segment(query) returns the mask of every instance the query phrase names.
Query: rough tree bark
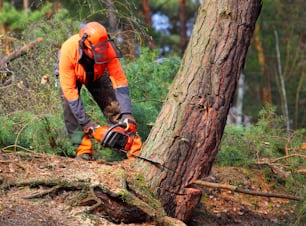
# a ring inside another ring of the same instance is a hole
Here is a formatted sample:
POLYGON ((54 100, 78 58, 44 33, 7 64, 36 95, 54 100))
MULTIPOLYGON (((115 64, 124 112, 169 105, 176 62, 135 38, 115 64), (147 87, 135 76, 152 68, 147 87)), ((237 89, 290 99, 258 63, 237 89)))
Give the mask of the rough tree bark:
POLYGON ((157 193, 168 215, 172 216, 186 222, 189 220, 194 209, 201 199, 201 191, 191 184, 195 181, 209 175, 220 144, 226 122, 228 112, 231 105, 241 70, 243 68, 247 52, 259 13, 261 9, 262 0, 211 0, 203 2, 199 9, 197 18, 190 41, 185 52, 181 66, 176 76, 160 113, 143 148, 142 155, 153 160, 158 161, 165 167, 161 170, 153 165, 138 162, 138 166, 151 190, 157 193))

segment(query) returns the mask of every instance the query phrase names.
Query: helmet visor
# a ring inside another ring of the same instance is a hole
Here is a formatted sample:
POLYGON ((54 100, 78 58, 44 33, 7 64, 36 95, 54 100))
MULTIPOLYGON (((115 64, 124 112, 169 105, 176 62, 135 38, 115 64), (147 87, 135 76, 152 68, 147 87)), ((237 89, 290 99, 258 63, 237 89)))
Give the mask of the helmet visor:
POLYGON ((114 41, 115 40, 106 40, 108 41, 101 42, 94 46, 91 46, 92 51, 94 58, 96 64, 103 64, 107 63, 113 59, 122 57, 122 54, 118 47, 116 45, 114 41))

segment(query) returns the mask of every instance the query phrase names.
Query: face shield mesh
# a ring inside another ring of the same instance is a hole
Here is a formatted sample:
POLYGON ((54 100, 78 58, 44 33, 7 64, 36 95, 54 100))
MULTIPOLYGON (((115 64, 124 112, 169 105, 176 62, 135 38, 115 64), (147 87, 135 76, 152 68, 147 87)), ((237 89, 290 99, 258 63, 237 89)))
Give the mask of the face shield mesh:
POLYGON ((103 64, 107 63, 113 59, 116 58, 120 58, 122 57, 122 53, 121 52, 115 43, 114 40, 110 39, 109 40, 102 42, 101 42, 94 46, 91 45, 91 48, 94 58, 96 64, 103 64))

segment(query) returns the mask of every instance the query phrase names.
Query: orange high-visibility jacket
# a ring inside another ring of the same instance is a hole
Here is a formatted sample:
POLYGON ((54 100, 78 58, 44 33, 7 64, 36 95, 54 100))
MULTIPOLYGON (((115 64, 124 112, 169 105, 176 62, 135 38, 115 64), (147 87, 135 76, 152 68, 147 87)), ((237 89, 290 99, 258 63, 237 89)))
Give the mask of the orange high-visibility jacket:
MULTIPOLYGON (((83 84, 86 84, 87 80, 86 76, 86 72, 81 64, 78 63, 79 60, 83 51, 79 47, 79 42, 80 38, 78 34, 76 34, 63 43, 60 52, 59 70, 60 80, 61 87, 65 97, 69 101, 78 100, 79 96, 76 84, 77 80, 83 84)), ((108 72, 111 80, 115 89, 119 87, 128 86, 128 81, 122 69, 120 62, 118 58, 114 58, 109 62, 105 64, 94 64, 94 80, 98 79, 104 75, 106 68, 108 72)))
MULTIPOLYGON (((79 45, 80 38, 78 34, 74 35, 64 42, 61 48, 59 56, 59 63, 58 68, 59 70, 60 84, 63 94, 65 98, 68 102, 73 113, 79 122, 80 125, 84 127, 89 121, 88 117, 86 116, 84 107, 82 102, 80 98, 77 86, 77 82, 84 84, 88 83, 87 82, 86 72, 83 66, 79 62, 82 56, 83 52, 79 45)), ((106 69, 114 87, 119 104, 121 108, 121 113, 131 113, 131 103, 129 93, 128 85, 128 81, 124 73, 118 58, 114 58, 104 64, 94 64, 94 72, 93 81, 98 79, 105 75, 106 69)))

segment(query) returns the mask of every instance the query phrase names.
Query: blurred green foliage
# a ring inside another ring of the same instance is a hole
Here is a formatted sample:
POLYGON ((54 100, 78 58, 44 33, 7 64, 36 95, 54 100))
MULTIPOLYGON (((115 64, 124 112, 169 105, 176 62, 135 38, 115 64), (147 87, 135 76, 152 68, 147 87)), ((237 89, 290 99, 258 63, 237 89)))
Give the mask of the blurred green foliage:
POLYGON ((281 67, 286 89, 286 95, 288 102, 288 109, 290 121, 290 127, 294 129, 305 128, 306 122, 305 111, 306 107, 306 103, 303 97, 306 93, 305 64, 306 57, 304 47, 304 39, 306 32, 304 23, 306 15, 305 10, 306 2, 299 0, 263 0, 263 4, 261 12, 257 22, 258 29, 257 36, 254 35, 254 39, 249 49, 244 70, 246 86, 244 100, 244 114, 249 116, 255 121, 262 106, 266 104, 267 98, 267 94, 271 96, 271 103, 278 108, 276 110, 279 115, 284 114, 284 106, 279 75, 279 67, 281 67), (279 43, 280 58, 281 66, 277 61, 275 31, 278 35, 279 43), (259 63, 260 53, 260 47, 264 58, 263 64, 259 63), (261 43, 261 48, 256 41, 256 37, 261 43))
POLYGON ((226 127, 220 153, 219 152, 218 158, 221 164, 241 166, 247 166, 253 163, 260 158, 267 158, 278 157, 284 154, 284 149, 286 142, 285 137, 288 137, 282 127, 284 124, 282 117, 275 114, 275 107, 267 107, 259 112, 259 119, 257 123, 248 127, 228 125, 226 127))
POLYGON ((0 14, 0 26, 6 26, 8 29, 16 31, 22 30, 27 26, 34 22, 41 20, 51 8, 52 4, 45 4, 40 10, 30 11, 31 10, 26 11, 22 10, 18 10, 10 4, 4 1, 2 10, 0 14))
MULTIPOLYGON (((260 111, 258 116, 259 120, 256 124, 245 127, 233 125, 226 125, 223 136, 221 146, 216 159, 216 163, 223 166, 242 166, 247 167, 254 164, 257 161, 264 159, 269 159, 278 158, 286 155, 287 154, 292 154, 301 151, 301 146, 304 141, 305 143, 306 135, 306 129, 300 129, 295 131, 288 135, 284 126, 283 118, 275 113, 276 111, 275 107, 271 106, 265 108, 260 111)), ((291 163, 290 167, 288 165, 288 172, 291 167, 306 167, 306 163, 301 165, 301 158, 289 158, 283 160, 291 163)))
MULTIPOLYGON (((285 185, 286 189, 299 197, 305 197, 306 193, 305 187, 306 175, 297 171, 306 169, 305 150, 301 148, 306 139, 306 129, 304 128, 293 131, 288 135, 284 126, 284 122, 282 117, 276 114, 276 110, 274 106, 270 106, 260 110, 258 117, 259 119, 257 123, 248 127, 244 127, 232 125, 226 125, 220 149, 217 155, 215 163, 220 166, 234 166, 243 167, 251 169, 256 166, 266 169, 265 179, 268 181, 273 178, 280 184, 285 185), (273 172, 277 169, 278 173, 273 172)), ((297 225, 301 225, 305 220, 306 208, 305 210, 306 201, 302 200, 298 204, 296 209, 297 213, 297 225)))
POLYGON ((172 81, 177 71, 180 64, 180 58, 176 56, 169 56, 163 58, 159 57, 157 50, 153 51, 142 47, 140 56, 133 61, 125 62, 123 66, 129 81, 129 85, 131 94, 134 115, 140 126, 139 133, 143 139, 146 139, 153 125, 168 92, 168 88, 172 81))

